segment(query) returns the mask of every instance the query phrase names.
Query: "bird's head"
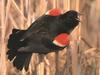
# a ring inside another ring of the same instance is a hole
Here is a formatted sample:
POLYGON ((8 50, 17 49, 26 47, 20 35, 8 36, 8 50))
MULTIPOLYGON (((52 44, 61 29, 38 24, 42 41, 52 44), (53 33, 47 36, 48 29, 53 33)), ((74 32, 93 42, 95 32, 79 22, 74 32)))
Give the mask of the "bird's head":
POLYGON ((74 10, 70 10, 64 13, 59 16, 60 21, 58 22, 61 22, 63 28, 64 27, 65 27, 65 31, 68 33, 72 33, 70 32, 73 31, 74 28, 79 24, 80 20, 80 16, 79 12, 78 12, 74 10))
POLYGON ((54 16, 58 16, 62 15, 66 16, 65 15, 70 18, 74 18, 78 20, 79 20, 79 15, 80 15, 77 11, 73 10, 70 10, 65 13, 63 13, 63 11, 59 9, 55 8, 56 9, 52 9, 46 12, 46 15, 54 16))
POLYGON ((58 25, 61 31, 62 30, 63 31, 70 30, 68 33, 71 31, 79 24, 80 20, 80 16, 79 12, 78 12, 74 10, 70 10, 64 13, 62 10, 58 9, 53 9, 49 10, 46 14, 47 15, 57 17, 55 18, 56 20, 57 23, 58 21, 57 25, 59 22, 59 25, 58 25), (61 30, 61 28, 62 28, 62 29, 61 30))
POLYGON ((80 18, 80 13, 76 12, 78 11, 72 10, 67 11, 64 15, 65 15, 69 18, 75 19, 79 21, 80 21, 79 16, 80 18))

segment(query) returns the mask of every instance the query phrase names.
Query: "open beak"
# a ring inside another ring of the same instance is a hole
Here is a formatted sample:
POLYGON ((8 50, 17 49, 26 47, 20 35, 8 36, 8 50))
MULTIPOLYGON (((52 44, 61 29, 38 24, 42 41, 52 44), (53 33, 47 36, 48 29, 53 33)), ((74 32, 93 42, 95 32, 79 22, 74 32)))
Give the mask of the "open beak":
POLYGON ((80 18, 79 17, 75 19, 78 20, 80 23, 80 18))
POLYGON ((78 20, 80 23, 80 16, 79 16, 75 19, 78 20))
POLYGON ((78 17, 75 19, 78 20, 80 23, 80 16, 84 15, 82 13, 78 13, 78 17))

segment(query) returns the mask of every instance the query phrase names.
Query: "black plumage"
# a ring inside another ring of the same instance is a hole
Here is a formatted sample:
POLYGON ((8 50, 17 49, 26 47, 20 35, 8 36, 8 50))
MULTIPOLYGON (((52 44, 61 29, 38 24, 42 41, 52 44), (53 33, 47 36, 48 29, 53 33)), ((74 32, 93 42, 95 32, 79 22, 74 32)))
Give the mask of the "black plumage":
POLYGON ((12 34, 10 36, 8 40, 8 46, 7 44, 8 49, 9 49, 7 53, 8 57, 8 59, 13 60, 13 64, 17 69, 22 70, 24 66, 26 71, 28 68, 28 67, 32 54, 33 53, 46 54, 51 52, 55 52, 61 50, 66 47, 60 47, 56 45, 52 42, 54 38, 58 35, 62 33, 65 33, 70 34, 70 33, 79 23, 78 12, 74 11, 75 10, 71 10, 63 14, 56 16, 45 15, 45 14, 39 18, 34 22, 31 25, 28 29, 24 30, 14 29, 12 30, 12 34), (14 61, 13 59, 14 57, 14 61))

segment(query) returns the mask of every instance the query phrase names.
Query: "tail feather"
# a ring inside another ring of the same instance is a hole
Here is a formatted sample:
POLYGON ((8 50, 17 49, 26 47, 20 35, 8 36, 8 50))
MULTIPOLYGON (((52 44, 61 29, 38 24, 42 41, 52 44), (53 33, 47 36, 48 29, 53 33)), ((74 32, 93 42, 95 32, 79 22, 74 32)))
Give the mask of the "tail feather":
POLYGON ((7 52, 8 58, 11 62, 13 59, 13 64, 18 70, 22 70, 24 67, 26 71, 28 70, 30 61, 31 59, 32 53, 18 52, 13 52, 13 50, 10 50, 7 52))
POLYGON ((8 58, 11 62, 16 55, 17 51, 17 50, 8 50, 7 54, 8 56, 8 58))
POLYGON ((29 63, 32 55, 32 53, 24 53, 16 51, 20 48, 20 47, 25 46, 25 42, 21 42, 20 39, 22 35, 23 35, 26 30, 13 29, 12 32, 12 33, 9 38, 8 40, 8 44, 7 45, 8 49, 9 49, 7 53, 8 57, 8 58, 11 62, 13 59, 13 64, 17 69, 22 70, 24 67, 26 71, 27 70, 28 70, 29 63))
POLYGON ((30 54, 26 53, 18 53, 16 56, 16 57, 13 62, 13 64, 18 70, 22 70, 24 67, 27 72, 29 64, 32 54, 28 53, 30 54))
POLYGON ((27 58, 25 64, 25 70, 27 71, 29 67, 30 59, 31 61, 32 54, 30 54, 27 58))
MULTIPOLYGON (((9 38, 8 40, 8 44, 7 45, 8 49, 9 49, 7 53, 8 57, 8 58, 10 61, 16 56, 17 50, 20 46, 21 44, 20 40, 19 42, 20 36, 18 35, 22 34, 22 31, 18 29, 14 29, 13 28, 12 33, 9 38)), ((24 33, 23 32, 23 34, 24 34, 24 33)))

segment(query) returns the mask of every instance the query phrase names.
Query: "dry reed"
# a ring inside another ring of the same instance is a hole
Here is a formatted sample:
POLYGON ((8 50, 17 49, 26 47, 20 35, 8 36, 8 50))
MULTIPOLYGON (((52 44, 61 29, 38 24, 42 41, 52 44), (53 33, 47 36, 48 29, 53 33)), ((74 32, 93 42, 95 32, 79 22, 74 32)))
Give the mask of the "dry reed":
POLYGON ((0 42, 0 75, 100 75, 100 38, 99 40, 100 36, 100 9, 99 5, 100 1, 98 0, 56 0, 0 0, 0 42), (81 18, 81 22, 79 26, 72 32, 71 37, 71 47, 67 49, 65 49, 59 52, 55 53, 51 53, 44 57, 42 62, 40 64, 40 60, 38 54, 33 54, 32 58, 30 63, 28 72, 25 72, 24 68, 22 72, 15 69, 10 61, 8 61, 6 54, 6 53, 8 49, 6 47, 7 41, 11 32, 11 31, 13 28, 22 29, 27 29, 34 20, 43 14, 48 10, 52 8, 59 8, 65 11, 72 9, 76 10, 83 14, 83 15, 81 18))

